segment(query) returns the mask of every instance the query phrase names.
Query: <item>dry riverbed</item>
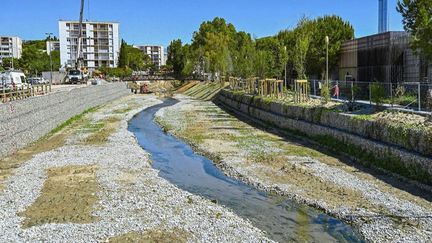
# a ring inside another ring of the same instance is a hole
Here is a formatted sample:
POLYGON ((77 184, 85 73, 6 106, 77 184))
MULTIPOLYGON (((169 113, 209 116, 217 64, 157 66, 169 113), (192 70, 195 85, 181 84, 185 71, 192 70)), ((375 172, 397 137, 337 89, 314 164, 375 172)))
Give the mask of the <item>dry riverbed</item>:
POLYGON ((127 122, 135 114, 145 108, 162 102, 153 96, 128 96, 75 118, 66 126, 17 154, 0 160, 0 242, 91 242, 100 241, 123 242, 205 242, 225 241, 234 242, 241 241, 246 242, 269 241, 262 232, 227 209, 208 200, 181 190, 158 176, 158 171, 151 168, 149 156, 137 143, 133 135, 127 129, 127 122))
POLYGON ((173 106, 161 109, 156 115, 156 120, 163 126, 165 130, 189 142, 199 151, 212 158, 225 173, 268 191, 272 191, 289 197, 297 201, 311 205, 354 225, 355 227, 366 240, 376 242, 432 242, 432 207, 430 191, 422 190, 414 186, 407 186, 407 190, 398 189, 398 186, 406 184, 390 176, 377 174, 322 152, 305 143, 294 138, 284 138, 265 132, 243 122, 228 114, 209 101, 195 100, 183 95, 176 95, 181 102, 173 106))

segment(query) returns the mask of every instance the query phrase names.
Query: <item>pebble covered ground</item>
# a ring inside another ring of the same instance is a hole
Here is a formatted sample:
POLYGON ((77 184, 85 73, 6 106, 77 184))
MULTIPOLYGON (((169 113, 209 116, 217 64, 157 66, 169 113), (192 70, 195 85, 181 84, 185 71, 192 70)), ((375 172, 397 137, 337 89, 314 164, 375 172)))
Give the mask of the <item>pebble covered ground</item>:
POLYGON ((295 138, 287 140, 255 128, 238 120, 220 109, 211 102, 196 100, 183 95, 175 95, 181 101, 173 106, 161 109, 156 115, 158 121, 169 132, 187 140, 195 146, 197 150, 218 159, 217 164, 227 174, 268 191, 274 191, 298 201, 321 209, 353 225, 367 241, 378 242, 432 242, 432 204, 430 200, 431 191, 427 190, 422 191, 423 195, 419 196, 407 190, 400 189, 385 180, 397 181, 397 179, 387 175, 379 178, 360 168, 343 162, 331 156, 321 154, 312 148, 303 148, 295 138), (284 148, 292 150, 294 155, 288 156, 278 156, 284 152, 284 148), (257 156, 257 152, 262 153, 264 156, 257 156), (305 178, 299 181, 294 178, 305 178), (273 154, 279 155, 272 159, 273 154))
POLYGON ((152 96, 128 96, 103 107, 92 113, 85 115, 94 123, 114 116, 119 118, 118 128, 111 134, 105 143, 97 144, 86 144, 82 142, 88 135, 83 129, 79 129, 70 135, 63 146, 53 150, 34 155, 33 158, 20 165, 4 183, 5 187, 0 193, 0 242, 98 242, 125 235, 144 235, 147 241, 151 235, 164 236, 163 232, 172 232, 170 240, 176 240, 175 233, 180 231, 178 241, 184 241, 186 233, 188 242, 265 242, 269 241, 261 231, 255 228, 247 221, 239 217, 227 209, 208 200, 181 190, 158 176, 158 171, 151 168, 149 156, 137 143, 133 135, 127 129, 127 121, 135 114, 147 107, 160 103, 161 101, 152 96), (85 223, 64 222, 60 223, 51 222, 39 224, 31 227, 23 227, 26 211, 40 197, 48 176, 47 171, 53 168, 62 168, 66 166, 90 166, 94 169, 98 188, 96 192, 97 200, 93 207, 91 222, 85 223))

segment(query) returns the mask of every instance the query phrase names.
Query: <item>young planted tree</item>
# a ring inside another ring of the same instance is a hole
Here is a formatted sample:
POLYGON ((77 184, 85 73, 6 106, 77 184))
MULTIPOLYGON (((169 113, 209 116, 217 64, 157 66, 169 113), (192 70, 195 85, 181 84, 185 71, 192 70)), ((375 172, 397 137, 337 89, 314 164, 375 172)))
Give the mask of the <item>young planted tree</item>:
POLYGON ((294 68, 298 75, 298 79, 307 79, 306 72, 306 59, 312 39, 312 35, 314 31, 314 27, 313 22, 308 19, 303 17, 299 22, 294 32, 296 40, 295 43, 295 49, 293 53, 293 60, 294 68))
POLYGON ((375 104, 375 109, 378 110, 380 109, 383 103, 385 96, 385 90, 383 84, 381 84, 376 82, 372 84, 371 85, 371 99, 375 104))

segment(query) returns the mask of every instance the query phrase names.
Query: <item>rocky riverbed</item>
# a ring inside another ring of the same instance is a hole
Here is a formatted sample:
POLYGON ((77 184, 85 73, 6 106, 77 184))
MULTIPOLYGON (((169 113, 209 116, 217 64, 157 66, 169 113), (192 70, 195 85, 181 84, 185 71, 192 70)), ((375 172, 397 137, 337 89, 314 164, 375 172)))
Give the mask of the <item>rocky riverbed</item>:
POLYGON ((8 158, 2 159, 2 169, 6 164, 8 173, 2 173, 0 192, 0 242, 37 242, 41 241, 56 242, 88 242, 105 241, 122 242, 129 241, 214 242, 246 242, 269 241, 262 232, 226 208, 208 200, 179 189, 158 176, 158 171, 151 168, 149 156, 137 143, 134 137, 127 129, 127 122, 135 114, 145 108, 162 102, 152 96, 128 96, 92 111, 24 151, 8 158))
POLYGON ((181 101, 176 105, 162 109, 156 114, 158 122, 169 132, 188 141, 199 151, 214 159, 217 164, 225 173, 268 191, 272 191, 323 210, 353 225, 367 241, 378 242, 432 242, 432 195, 430 189, 425 189, 383 173, 364 168, 344 159, 332 155, 294 137, 280 137, 253 127, 228 114, 210 102, 197 100, 181 95, 175 97, 181 101))

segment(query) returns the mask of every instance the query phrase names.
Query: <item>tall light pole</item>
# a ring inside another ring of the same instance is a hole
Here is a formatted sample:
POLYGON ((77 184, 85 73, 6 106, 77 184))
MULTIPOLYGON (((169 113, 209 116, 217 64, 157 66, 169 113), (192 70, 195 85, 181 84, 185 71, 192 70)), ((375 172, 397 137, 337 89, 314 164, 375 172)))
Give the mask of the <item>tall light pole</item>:
POLYGON ((49 47, 47 48, 49 48, 48 52, 49 50, 50 64, 50 83, 49 90, 51 93, 51 89, 53 78, 53 72, 52 55, 52 48, 51 35, 54 33, 46 33, 46 34, 48 37, 49 47))
MULTIPOLYGON (((285 68, 285 76, 284 85, 286 89, 287 86, 287 62, 284 62, 285 68)), ((284 46, 285 54, 287 51, 287 46, 284 46)))
POLYGON ((325 37, 326 49, 326 82, 329 89, 329 63, 328 57, 329 41, 329 37, 327 36, 325 37))

